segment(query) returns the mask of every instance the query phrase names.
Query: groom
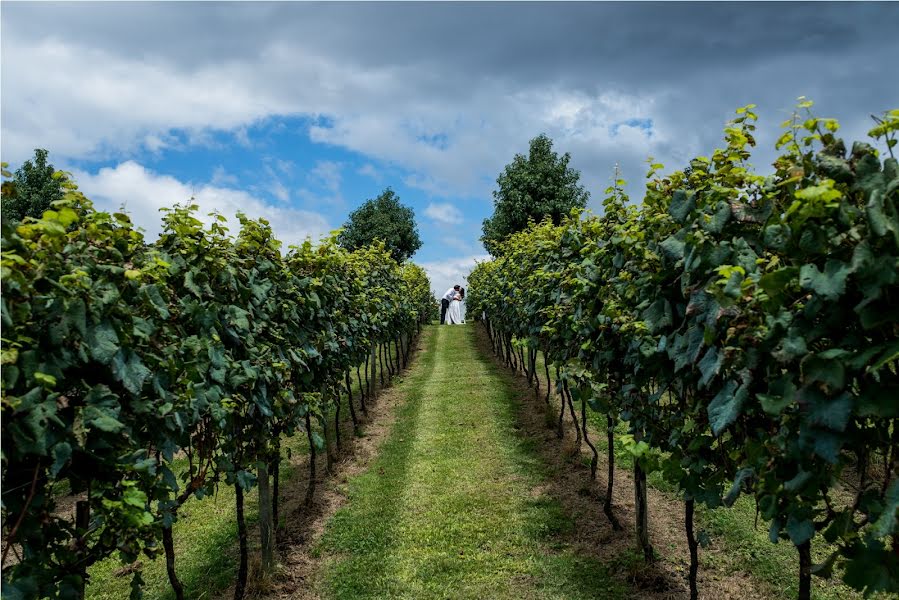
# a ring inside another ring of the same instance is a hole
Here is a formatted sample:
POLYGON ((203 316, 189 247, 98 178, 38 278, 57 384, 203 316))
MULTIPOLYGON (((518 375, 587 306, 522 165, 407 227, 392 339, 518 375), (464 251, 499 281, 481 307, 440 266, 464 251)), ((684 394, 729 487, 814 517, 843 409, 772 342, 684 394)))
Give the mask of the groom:
POLYGON ((456 294, 460 289, 460 285, 456 284, 452 288, 448 289, 444 295, 441 300, 441 308, 440 323, 441 325, 445 324, 446 313, 449 307, 450 302, 452 301, 456 294))

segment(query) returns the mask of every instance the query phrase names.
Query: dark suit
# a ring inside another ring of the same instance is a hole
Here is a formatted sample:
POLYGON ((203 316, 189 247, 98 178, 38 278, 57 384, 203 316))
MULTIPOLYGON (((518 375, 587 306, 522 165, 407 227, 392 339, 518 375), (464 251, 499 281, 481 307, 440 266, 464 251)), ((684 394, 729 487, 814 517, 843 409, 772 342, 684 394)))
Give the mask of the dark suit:
POLYGON ((445 298, 441 298, 441 306, 440 323, 441 325, 445 324, 446 313, 449 307, 449 301, 445 298))

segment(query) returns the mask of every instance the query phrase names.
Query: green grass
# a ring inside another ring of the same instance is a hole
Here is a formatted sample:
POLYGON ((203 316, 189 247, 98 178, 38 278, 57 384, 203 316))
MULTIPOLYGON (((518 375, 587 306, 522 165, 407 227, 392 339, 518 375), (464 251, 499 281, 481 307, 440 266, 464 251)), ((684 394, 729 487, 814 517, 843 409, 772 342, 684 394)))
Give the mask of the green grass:
MULTIPOLYGON (((176 558, 176 570, 185 590, 185 597, 199 599, 212 598, 231 584, 236 574, 237 554, 237 532, 233 486, 221 485, 215 496, 200 500, 190 499, 181 509, 173 530, 176 558)), ((89 568, 90 581, 86 591, 87 599, 104 600, 118 600, 129 597, 131 574, 120 575, 123 565, 114 556, 89 568)), ((160 555, 153 560, 143 556, 138 560, 143 563, 142 576, 145 582, 144 597, 150 599, 174 599, 165 569, 164 557, 160 555)), ((252 491, 246 495, 245 509, 249 529, 255 524, 258 516, 257 495, 252 491)), ((298 455, 308 454, 308 446, 301 435, 284 439, 283 447, 298 455)), ((288 482, 295 472, 287 460, 282 463, 282 481, 288 482)), ((187 467, 176 462, 176 470, 187 467)))
POLYGON ((393 429, 372 466, 349 483, 349 502, 331 519, 318 549, 324 564, 319 583, 324 598, 607 598, 627 597, 620 584, 612 580, 605 566, 574 554, 563 537, 576 526, 555 499, 531 491, 549 476, 531 445, 514 435, 514 394, 492 361, 480 355, 475 346, 473 326, 429 328, 425 353, 399 389, 407 396, 393 429))
MULTIPOLYGON (((574 554, 564 539, 576 525, 554 498, 530 494, 533 488, 551 477, 535 453, 535 442, 514 434, 514 395, 497 365, 476 351, 474 323, 462 327, 427 327, 424 354, 398 385, 405 398, 393 429, 371 469, 349 482, 350 502, 334 516, 317 551, 325 560, 318 582, 322 596, 336 598, 592 598, 628 597, 626 591, 609 573, 636 568, 629 564, 603 564, 574 554)), ((237 554, 233 488, 222 485, 216 497, 187 502, 174 529, 178 572, 189 598, 215 598, 234 581, 237 554)), ((795 598, 797 562, 795 549, 787 543, 770 544, 765 522, 754 528, 755 512, 751 499, 742 497, 733 508, 710 511, 697 507, 697 526, 709 532, 714 550, 699 553, 704 566, 748 573, 766 585, 774 598, 795 598)), ((122 564, 113 558, 91 567, 87 598, 115 600, 129 596, 130 575, 117 576, 122 564)), ((143 559, 146 599, 172 599, 163 559, 143 559)), ((858 597, 842 585, 814 579, 814 597, 823 600, 858 597)), ((649 475, 649 484, 676 501, 676 491, 656 473, 649 475)), ((303 435, 284 441, 296 456, 309 453, 303 435)), ((257 516, 255 492, 247 495, 248 526, 252 528, 257 516)), ((618 469, 631 469, 631 457, 617 447, 615 451, 618 469)), ((590 417, 597 433, 604 430, 605 418, 593 412, 590 417)), ((286 484, 294 474, 287 460, 282 466, 282 481, 286 484)), ((593 440, 600 452, 606 452, 605 435, 595 435, 593 440)), ((827 549, 818 543, 814 553, 820 559, 827 549)), ((341 417, 350 418, 344 401, 341 417)), ((542 356, 537 370, 543 380, 542 356)))

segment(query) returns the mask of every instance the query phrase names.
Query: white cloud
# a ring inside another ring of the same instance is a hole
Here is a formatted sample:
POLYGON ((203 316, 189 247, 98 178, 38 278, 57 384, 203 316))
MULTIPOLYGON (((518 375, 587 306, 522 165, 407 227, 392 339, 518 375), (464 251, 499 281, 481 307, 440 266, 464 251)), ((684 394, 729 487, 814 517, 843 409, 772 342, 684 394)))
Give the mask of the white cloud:
POLYGON ((286 203, 290 198, 290 193, 288 187, 278 180, 273 180, 269 187, 269 191, 279 200, 286 203))
POLYGON ((447 289, 457 284, 467 287, 467 276, 478 262, 489 260, 490 256, 486 254, 479 254, 464 256, 454 256, 452 252, 448 250, 446 260, 419 263, 429 276, 431 288, 438 300, 447 289))
POLYGON ((290 191, 287 185, 283 181, 284 176, 289 178, 293 168, 291 161, 266 159, 264 167, 265 177, 264 189, 275 198, 283 203, 287 203, 290 199, 290 191))
POLYGON ((341 168, 341 164, 334 161, 320 160, 315 163, 309 174, 309 179, 316 184, 324 188, 333 193, 338 193, 342 182, 341 168))
POLYGON ((442 224, 451 225, 462 223, 463 219, 463 214, 457 207, 449 203, 430 203, 423 213, 430 218, 442 224))
POLYGON ((295 168, 293 161, 281 159, 275 159, 274 164, 277 170, 283 174, 290 177, 293 173, 295 168))
POLYGON ((370 163, 366 163, 361 167, 357 170, 357 174, 368 177, 379 183, 383 180, 382 174, 370 163))
POLYGON ((160 136, 155 134, 150 134, 145 137, 143 145, 152 153, 157 154, 162 150, 168 148, 171 144, 169 140, 164 139, 160 136))
POLYGON ((72 172, 81 190, 102 210, 117 210, 123 206, 136 225, 142 227, 151 241, 161 232, 161 208, 188 202, 192 195, 199 206, 198 219, 207 220, 209 213, 216 212, 226 216, 232 233, 236 234, 239 226, 235 218, 237 211, 254 218, 264 218, 269 221, 284 246, 301 243, 307 236, 317 239, 331 230, 323 216, 318 213, 270 205, 243 191, 210 183, 196 186, 167 175, 156 173, 133 161, 126 161, 113 168, 103 168, 94 174, 77 170, 72 172))
MULTIPOLYGON (((28 158, 35 147, 47 147, 58 160, 107 158, 194 144, 211 144, 224 131, 231 142, 254 148, 249 133, 256 124, 278 125, 278 117, 309 117, 317 123, 307 131, 312 140, 356 151, 433 196, 486 196, 498 171, 538 133, 547 132, 560 152, 568 151, 590 190, 602 189, 616 161, 622 163, 623 176, 638 184, 647 154, 675 168, 697 153, 708 154, 735 106, 756 101, 767 125, 759 130, 758 167, 769 164, 771 141, 765 137, 799 93, 823 99, 841 117, 881 110, 883 99, 895 96, 895 84, 880 76, 891 53, 882 49, 866 69, 858 69, 859 56, 868 56, 890 36, 859 34, 886 28, 895 8, 814 7, 814 16, 831 37, 827 45, 813 36, 797 45, 791 32, 811 15, 804 7, 755 12, 737 35, 720 25, 733 19, 730 8, 712 11, 701 8, 648 9, 601 3, 561 9, 530 6, 524 12, 511 6, 472 7, 472 11, 428 4, 396 7, 290 3, 233 5, 223 12, 207 4, 139 3, 48 5, 11 2, 2 13, 2 158, 14 164, 28 158), (641 22, 652 34, 635 45, 624 26, 599 37, 585 34, 601 22, 641 22), (462 49, 455 33, 462 26, 471 38, 462 49), (534 46, 532 26, 538 26, 545 44, 534 46), (70 25, 66 28, 46 28, 45 23, 54 18, 70 25), (745 39, 765 39, 747 54, 745 39), (651 130, 628 122, 652 122, 651 130), (496 23, 514 24, 497 33, 496 23), (687 73, 678 66, 697 65, 687 73)), ((850 139, 867 127, 862 120, 845 131, 850 139)), ((358 172, 377 180, 377 169, 366 165, 358 172)))
POLYGON ((210 184, 214 186, 233 186, 237 184, 238 179, 234 174, 227 172, 223 165, 217 165, 214 170, 210 182, 210 184))
POLYGON ((314 206, 343 207, 345 203, 341 191, 342 177, 341 170, 343 166, 340 162, 324 160, 319 160, 307 174, 306 179, 308 184, 319 191, 317 192, 305 187, 298 190, 297 194, 307 205, 314 206))
POLYGON ((249 148, 253 145, 249 137, 248 129, 245 125, 237 128, 234 132, 234 139, 241 147, 249 148))
POLYGON ((168 63, 151 59, 131 60, 97 49, 68 44, 49 38, 41 40, 6 39, 3 48, 3 88, 16 90, 16 94, 4 94, 3 113, 4 150, 14 158, 28 153, 36 145, 50 148, 54 153, 69 157, 81 157, 133 149, 143 141, 155 146, 153 135, 160 139, 173 128, 198 129, 234 129, 252 122, 265 114, 290 112, 288 105, 246 80, 234 79, 245 71, 247 65, 219 64, 185 72, 168 63))
MULTIPOLYGON (((509 82, 487 78, 466 98, 449 95, 429 69, 414 64, 387 63, 364 66, 309 50, 296 40, 274 39, 261 44, 258 51, 238 58, 181 65, 147 55, 130 57, 78 43, 21 37, 14 28, 5 36, 3 51, 3 87, 16 93, 3 94, 3 157, 13 163, 28 157, 34 147, 48 147, 56 157, 85 159, 119 156, 144 148, 158 150, 179 142, 170 133, 182 129, 187 137, 180 143, 214 145, 212 131, 230 131, 237 143, 249 146, 248 126, 275 116, 327 117, 308 129, 312 141, 340 146, 406 170, 406 183, 435 196, 486 195, 491 181, 515 152, 525 152, 529 138, 544 130, 554 138, 560 151, 572 150, 576 167, 586 171, 611 167, 615 160, 597 159, 597 153, 634 156, 641 160, 652 151, 643 135, 612 135, 611 125, 635 118, 659 120, 653 96, 604 91, 592 95, 556 86, 536 88, 509 88, 509 82)), ((322 160, 311 175, 335 197, 340 183, 340 165, 322 160)), ((652 144, 662 144, 670 138, 662 127, 653 132, 652 144)), ((266 191, 283 200, 290 193, 275 183, 266 191)), ((377 170, 366 164, 359 172, 377 179, 377 170)))

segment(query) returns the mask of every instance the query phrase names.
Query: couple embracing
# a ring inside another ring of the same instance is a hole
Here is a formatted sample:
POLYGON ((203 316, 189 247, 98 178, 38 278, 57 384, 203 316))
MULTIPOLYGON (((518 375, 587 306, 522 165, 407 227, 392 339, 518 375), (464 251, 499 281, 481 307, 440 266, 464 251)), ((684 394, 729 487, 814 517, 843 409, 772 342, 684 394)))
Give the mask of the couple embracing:
POLYGON ((462 317, 461 304, 465 296, 465 290, 458 284, 447 290, 441 300, 441 324, 460 324, 465 322, 462 317))

